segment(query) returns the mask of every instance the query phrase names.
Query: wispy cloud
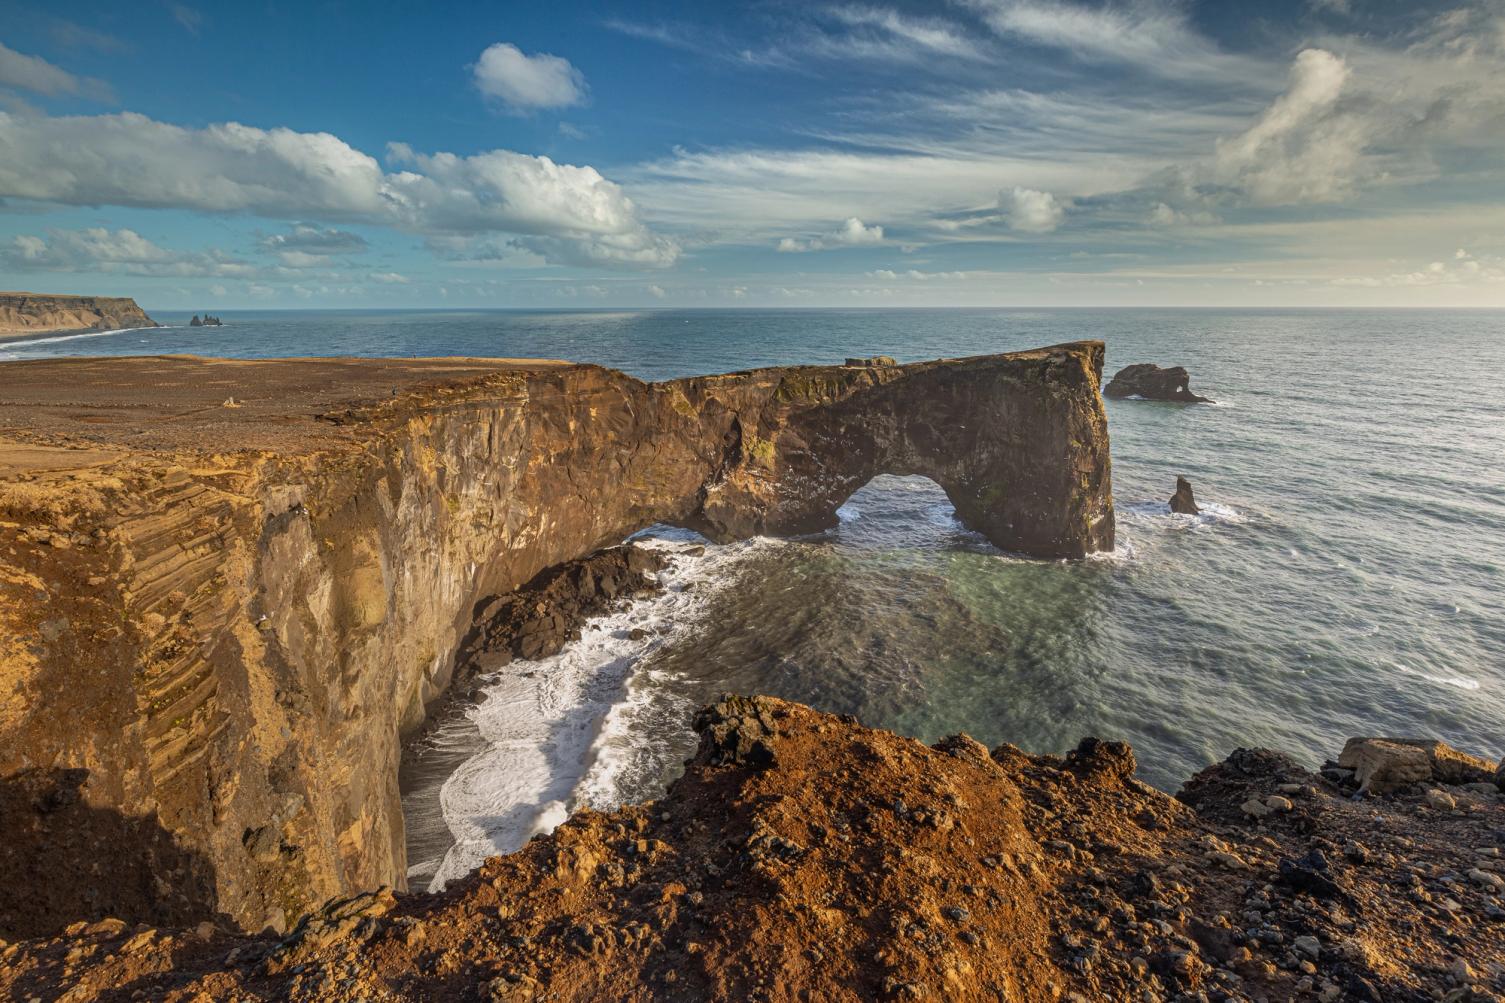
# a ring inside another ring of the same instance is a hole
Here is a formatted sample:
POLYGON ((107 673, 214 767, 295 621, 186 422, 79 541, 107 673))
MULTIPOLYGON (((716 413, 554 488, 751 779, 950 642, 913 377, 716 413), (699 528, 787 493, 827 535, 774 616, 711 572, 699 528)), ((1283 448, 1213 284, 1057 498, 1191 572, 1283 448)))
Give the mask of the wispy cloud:
POLYGON ((200 34, 205 22, 205 17, 202 12, 195 8, 183 3, 169 3, 168 8, 173 18, 186 30, 191 34, 196 36, 200 34))
POLYGON ((49 97, 66 96, 78 96, 109 100, 112 96, 108 85, 92 78, 78 76, 39 57, 18 52, 0 43, 0 87, 12 87, 49 97))

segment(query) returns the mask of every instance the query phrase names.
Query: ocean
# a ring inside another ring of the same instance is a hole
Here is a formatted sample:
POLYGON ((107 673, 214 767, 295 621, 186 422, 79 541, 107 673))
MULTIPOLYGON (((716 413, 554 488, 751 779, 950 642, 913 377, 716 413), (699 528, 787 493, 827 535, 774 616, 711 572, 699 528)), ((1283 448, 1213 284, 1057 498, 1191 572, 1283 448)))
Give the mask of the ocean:
POLYGON ((853 495, 833 531, 794 540, 757 539, 697 552, 692 534, 658 527, 643 538, 672 556, 664 593, 591 625, 580 642, 540 664, 516 662, 486 684, 492 697, 443 721, 403 776, 413 884, 440 884, 586 806, 656 797, 693 749, 692 710, 725 691, 772 693, 929 741, 960 731, 1038 752, 1064 752, 1086 734, 1131 741, 1144 779, 1167 790, 1241 745, 1278 748, 1315 767, 1355 734, 1437 737, 1484 756, 1505 750, 1505 312, 1232 310, 663 310, 575 312, 226 312, 223 329, 186 329, 187 315, 153 313, 171 328, 0 344, 0 360, 76 354, 334 355, 554 357, 601 363, 649 379, 889 353, 902 361, 1008 351, 1091 337, 1107 342, 1109 373, 1134 361, 1185 366, 1213 406, 1108 401, 1119 545, 1114 553, 1078 562, 1034 561, 1000 552, 958 524, 940 488, 925 479, 880 477, 853 495), (1178 474, 1193 481, 1203 516, 1173 516, 1166 505, 1178 474), (631 626, 654 628, 646 639, 629 639, 631 626))

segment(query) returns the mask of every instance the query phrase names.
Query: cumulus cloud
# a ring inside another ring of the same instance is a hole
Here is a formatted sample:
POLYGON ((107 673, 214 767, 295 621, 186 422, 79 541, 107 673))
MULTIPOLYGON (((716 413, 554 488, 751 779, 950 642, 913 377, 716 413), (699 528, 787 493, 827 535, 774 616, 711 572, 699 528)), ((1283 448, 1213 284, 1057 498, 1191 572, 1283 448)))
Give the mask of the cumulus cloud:
POLYGON ((1022 187, 1016 187, 1000 195, 1000 207, 1011 229, 1028 233, 1046 233, 1054 231, 1060 224, 1065 214, 1064 208, 1051 193, 1022 187))
POLYGON ((1505 258, 1478 258, 1461 248, 1447 261, 1433 261, 1422 267, 1407 272, 1396 272, 1380 275, 1347 275, 1330 280, 1332 285, 1369 288, 1458 286, 1505 286, 1505 258))
POLYGON ((647 286, 647 292, 654 297, 658 299, 662 299, 666 297, 667 294, 665 289, 656 284, 647 286))
POLYGON ((495 43, 484 50, 473 68, 473 78, 476 86, 483 94, 501 101, 516 111, 566 107, 579 104, 585 99, 586 89, 584 78, 566 59, 546 53, 526 54, 512 43, 495 43))
POLYGON ((395 272, 375 272, 370 275, 371 279, 379 283, 393 285, 402 285, 409 284, 411 280, 405 275, 395 272))
POLYGON ((105 98, 110 97, 108 87, 100 81, 75 75, 39 57, 18 52, 0 43, 0 87, 12 87, 51 97, 62 96, 77 96, 105 98))
POLYGON ((381 225, 425 235, 517 234, 550 260, 608 265, 663 266, 678 258, 678 244, 649 232, 626 193, 591 167, 557 163, 549 158, 498 149, 470 156, 420 153, 401 143, 388 146, 388 163, 402 169, 386 171, 376 159, 332 135, 224 123, 197 129, 175 126, 132 113, 81 117, 51 117, 0 112, 0 196, 70 205, 164 208, 381 225))
POLYGON ((89 228, 81 230, 50 229, 45 237, 22 235, 14 237, 8 246, 0 245, 0 264, 18 271, 93 272, 155 277, 248 277, 258 273, 255 267, 217 252, 185 253, 165 249, 130 229, 89 228))
POLYGON ((785 237, 778 242, 776 249, 783 253, 798 253, 840 247, 880 244, 885 240, 882 225, 866 225, 858 217, 850 217, 834 230, 821 236, 806 239, 785 237))

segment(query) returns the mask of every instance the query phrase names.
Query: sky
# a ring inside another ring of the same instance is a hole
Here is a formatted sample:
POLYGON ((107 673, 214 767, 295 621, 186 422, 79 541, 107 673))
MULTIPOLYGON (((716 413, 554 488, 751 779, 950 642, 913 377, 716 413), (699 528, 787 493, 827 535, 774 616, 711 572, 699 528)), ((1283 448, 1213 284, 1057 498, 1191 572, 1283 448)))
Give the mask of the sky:
POLYGON ((6 3, 0 23, 0 289, 133 296, 149 309, 1014 306, 1505 307, 1505 0, 1249 0, 1012 0, 569 3, 242 2, 6 3))

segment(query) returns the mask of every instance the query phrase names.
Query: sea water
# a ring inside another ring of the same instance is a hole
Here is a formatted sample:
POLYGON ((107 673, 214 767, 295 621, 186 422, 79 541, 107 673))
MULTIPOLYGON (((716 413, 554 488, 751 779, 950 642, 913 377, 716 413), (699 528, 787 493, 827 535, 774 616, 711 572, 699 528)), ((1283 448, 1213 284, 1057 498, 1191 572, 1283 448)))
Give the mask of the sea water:
POLYGON ((1035 561, 1000 552, 958 523, 942 491, 926 479, 879 477, 846 502, 837 528, 817 536, 706 547, 681 530, 649 530, 647 543, 666 552, 665 591, 590 625, 579 643, 540 663, 516 662, 485 683, 490 698, 440 723, 403 776, 413 883, 443 882, 553 826, 573 809, 656 797, 693 750, 692 711, 724 691, 773 693, 930 741, 963 730, 984 742, 1061 752, 1086 734, 1130 740, 1145 779, 1167 790, 1239 746, 1273 746, 1315 766, 1354 734, 1435 736, 1482 755, 1505 755, 1505 312, 1455 311, 686 311, 601 312, 225 313, 226 325, 0 344, 0 359, 79 354, 333 355, 554 357, 602 363, 648 379, 884 353, 906 360, 1000 352, 1086 338, 1106 340, 1109 372, 1136 361, 1186 366, 1210 406, 1108 401, 1119 544, 1114 553, 1076 562, 1035 561), (1166 505, 1178 474, 1192 479, 1203 515, 1173 516, 1166 505))

